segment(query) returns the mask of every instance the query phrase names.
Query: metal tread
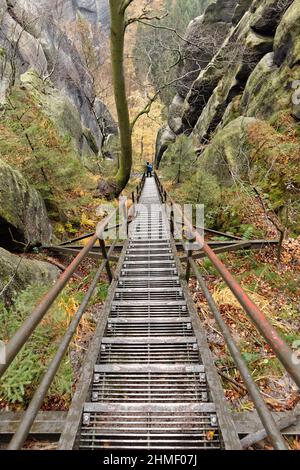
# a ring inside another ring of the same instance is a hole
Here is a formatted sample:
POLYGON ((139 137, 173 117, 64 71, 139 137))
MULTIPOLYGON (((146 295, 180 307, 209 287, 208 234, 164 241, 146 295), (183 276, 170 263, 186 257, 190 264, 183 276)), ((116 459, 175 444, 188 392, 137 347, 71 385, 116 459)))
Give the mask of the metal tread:
POLYGON ((149 318, 146 323, 144 318, 138 318, 125 317, 121 318, 113 318, 109 319, 109 324, 126 324, 131 323, 138 324, 143 323, 141 324, 149 323, 158 324, 187 323, 191 323, 191 317, 177 317, 168 318, 170 317, 153 318, 149 318))
MULTIPOLYGON (((156 306, 160 304, 161 302, 160 300, 144 301, 135 301, 133 298, 130 302, 130 300, 126 301, 115 301, 115 299, 112 303, 112 306, 130 306, 132 305, 136 307, 136 306, 147 307, 156 306)), ((164 305, 171 306, 185 306, 187 305, 185 300, 172 300, 164 302, 164 305)))
POLYGON ((130 373, 169 373, 204 373, 205 371, 203 365, 179 364, 161 364, 156 364, 149 365, 133 364, 122 364, 118 365, 104 364, 96 364, 94 368, 95 373, 123 372, 130 373))
POLYGON ((206 403, 163 403, 148 404, 134 403, 127 404, 121 403, 115 404, 111 404, 95 403, 89 402, 84 404, 84 412, 91 412, 106 413, 117 412, 121 413, 129 411, 133 411, 137 413, 181 413, 216 413, 215 404, 210 402, 206 403))
POLYGON ((102 344, 124 344, 122 343, 131 344, 141 344, 145 345, 156 344, 189 344, 187 343, 193 344, 197 344, 197 341, 195 337, 179 337, 175 336, 175 337, 170 336, 166 337, 143 337, 138 337, 133 338, 123 337, 114 338, 104 337, 102 340, 102 344))

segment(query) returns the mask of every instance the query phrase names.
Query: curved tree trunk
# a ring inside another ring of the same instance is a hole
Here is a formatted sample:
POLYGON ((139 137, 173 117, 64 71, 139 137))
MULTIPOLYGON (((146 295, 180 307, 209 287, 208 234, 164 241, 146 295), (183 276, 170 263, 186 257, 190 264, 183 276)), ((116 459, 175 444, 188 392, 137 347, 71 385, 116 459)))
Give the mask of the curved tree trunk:
POLYGON ((112 191, 117 195, 123 190, 129 180, 132 167, 132 131, 130 122, 125 80, 124 65, 124 45, 126 22, 125 16, 127 10, 121 7, 124 5, 124 0, 110 0, 111 30, 111 51, 112 69, 114 93, 119 123, 121 154, 119 164, 119 169, 116 175, 108 182, 112 187, 112 191))

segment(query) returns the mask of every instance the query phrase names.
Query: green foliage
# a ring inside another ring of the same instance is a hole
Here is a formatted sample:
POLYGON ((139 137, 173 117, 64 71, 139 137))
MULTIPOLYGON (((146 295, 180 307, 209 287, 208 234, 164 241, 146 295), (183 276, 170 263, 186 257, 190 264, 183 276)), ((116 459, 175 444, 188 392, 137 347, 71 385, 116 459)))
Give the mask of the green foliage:
POLYGON ((249 224, 243 225, 243 223, 240 227, 243 239, 246 240, 250 240, 252 237, 253 239, 253 235, 255 232, 255 228, 253 225, 249 224))
POLYGON ((96 298, 97 302, 101 301, 102 302, 106 300, 108 294, 108 290, 109 288, 108 284, 103 282, 104 283, 100 283, 98 289, 97 288, 97 293, 96 298))
POLYGON ((220 190, 216 177, 211 174, 197 170, 198 158, 194 149, 192 139, 184 135, 180 135, 174 144, 170 145, 165 155, 161 168, 164 178, 172 182, 175 185, 171 191, 176 201, 183 204, 203 204, 205 207, 205 216, 206 226, 213 226, 219 210, 221 197, 220 190))
POLYGON ((247 363, 248 364, 250 364, 259 360, 260 359, 260 355, 256 353, 243 352, 242 354, 243 358, 247 363))
POLYGON ((27 387, 30 387, 39 372, 40 367, 39 367, 36 354, 27 348, 24 348, 15 360, 9 370, 1 381, 0 386, 1 398, 10 403, 23 403, 27 387))
MULTIPOLYGON (((13 404, 25 404, 30 398, 32 392, 40 380, 44 372, 47 365, 57 350, 58 342, 65 330, 68 319, 68 313, 60 298, 51 309, 47 315, 13 362, 0 381, 0 388, 1 400, 13 404)), ((0 330, 3 334, 1 339, 6 340, 10 339, 32 311, 34 307, 45 293, 49 290, 49 286, 31 286, 21 293, 16 300, 14 307, 7 309, 3 309, 3 313, 0 317, 0 330)), ((73 373, 68 355, 63 361, 58 373, 49 391, 49 396, 65 396, 66 401, 71 397, 71 388, 73 381, 73 373)))

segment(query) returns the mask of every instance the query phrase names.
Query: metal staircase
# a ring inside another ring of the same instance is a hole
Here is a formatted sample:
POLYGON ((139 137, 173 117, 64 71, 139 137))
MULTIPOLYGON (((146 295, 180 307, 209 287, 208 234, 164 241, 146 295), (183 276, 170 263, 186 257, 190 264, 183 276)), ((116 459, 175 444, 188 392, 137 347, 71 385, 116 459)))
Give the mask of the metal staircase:
POLYGON ((167 224, 154 178, 148 178, 145 183, 140 202, 144 207, 140 209, 131 228, 130 239, 115 291, 105 332, 100 345, 98 359, 94 369, 93 381, 83 413, 79 441, 79 449, 126 449, 130 448, 181 449, 218 449, 223 445, 216 410, 207 382, 206 369, 202 363, 197 340, 194 333, 193 323, 180 279, 167 224))

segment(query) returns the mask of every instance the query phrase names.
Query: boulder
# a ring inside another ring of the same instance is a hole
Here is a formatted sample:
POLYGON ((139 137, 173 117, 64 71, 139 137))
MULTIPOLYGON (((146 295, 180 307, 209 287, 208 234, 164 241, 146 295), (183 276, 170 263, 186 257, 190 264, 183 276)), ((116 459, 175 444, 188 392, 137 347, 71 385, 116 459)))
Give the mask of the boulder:
POLYGON ((0 302, 7 306, 13 303, 14 299, 18 294, 26 289, 29 285, 38 284, 42 285, 47 284, 51 285, 58 277, 60 273, 56 267, 48 263, 34 260, 30 260, 10 253, 2 248, 0 248, 0 302))
POLYGON ((284 15, 276 32, 274 44, 274 61, 279 66, 284 62, 291 68, 298 64, 299 66, 300 54, 300 5, 299 1, 294 1, 284 15))
POLYGON ((22 251, 27 244, 32 246, 50 243, 52 231, 43 199, 37 191, 29 185, 29 184, 19 171, 13 169, 7 164, 0 160, 0 246, 13 250, 22 251))
POLYGON ((155 162, 157 167, 159 167, 161 161, 164 154, 168 147, 171 143, 175 142, 176 138, 176 134, 171 130, 169 126, 165 127, 167 128, 161 128, 158 133, 156 143, 156 149, 155 162))
POLYGON ((182 118, 181 120, 182 115, 184 100, 178 93, 174 98, 169 108, 169 112, 168 123, 170 129, 176 134, 180 134, 182 130, 182 118))
POLYGON ((263 56, 267 53, 272 51, 275 31, 285 11, 288 0, 264 0, 252 2, 250 9, 246 12, 235 28, 230 32, 219 50, 205 69, 200 72, 185 100, 184 111, 182 118, 184 132, 192 132, 195 125, 201 121, 203 112, 207 122, 204 126, 200 133, 200 138, 204 137, 215 128, 221 120, 222 116, 230 102, 244 87, 249 76, 263 56), (205 110, 205 106, 209 106, 210 110, 205 110))

